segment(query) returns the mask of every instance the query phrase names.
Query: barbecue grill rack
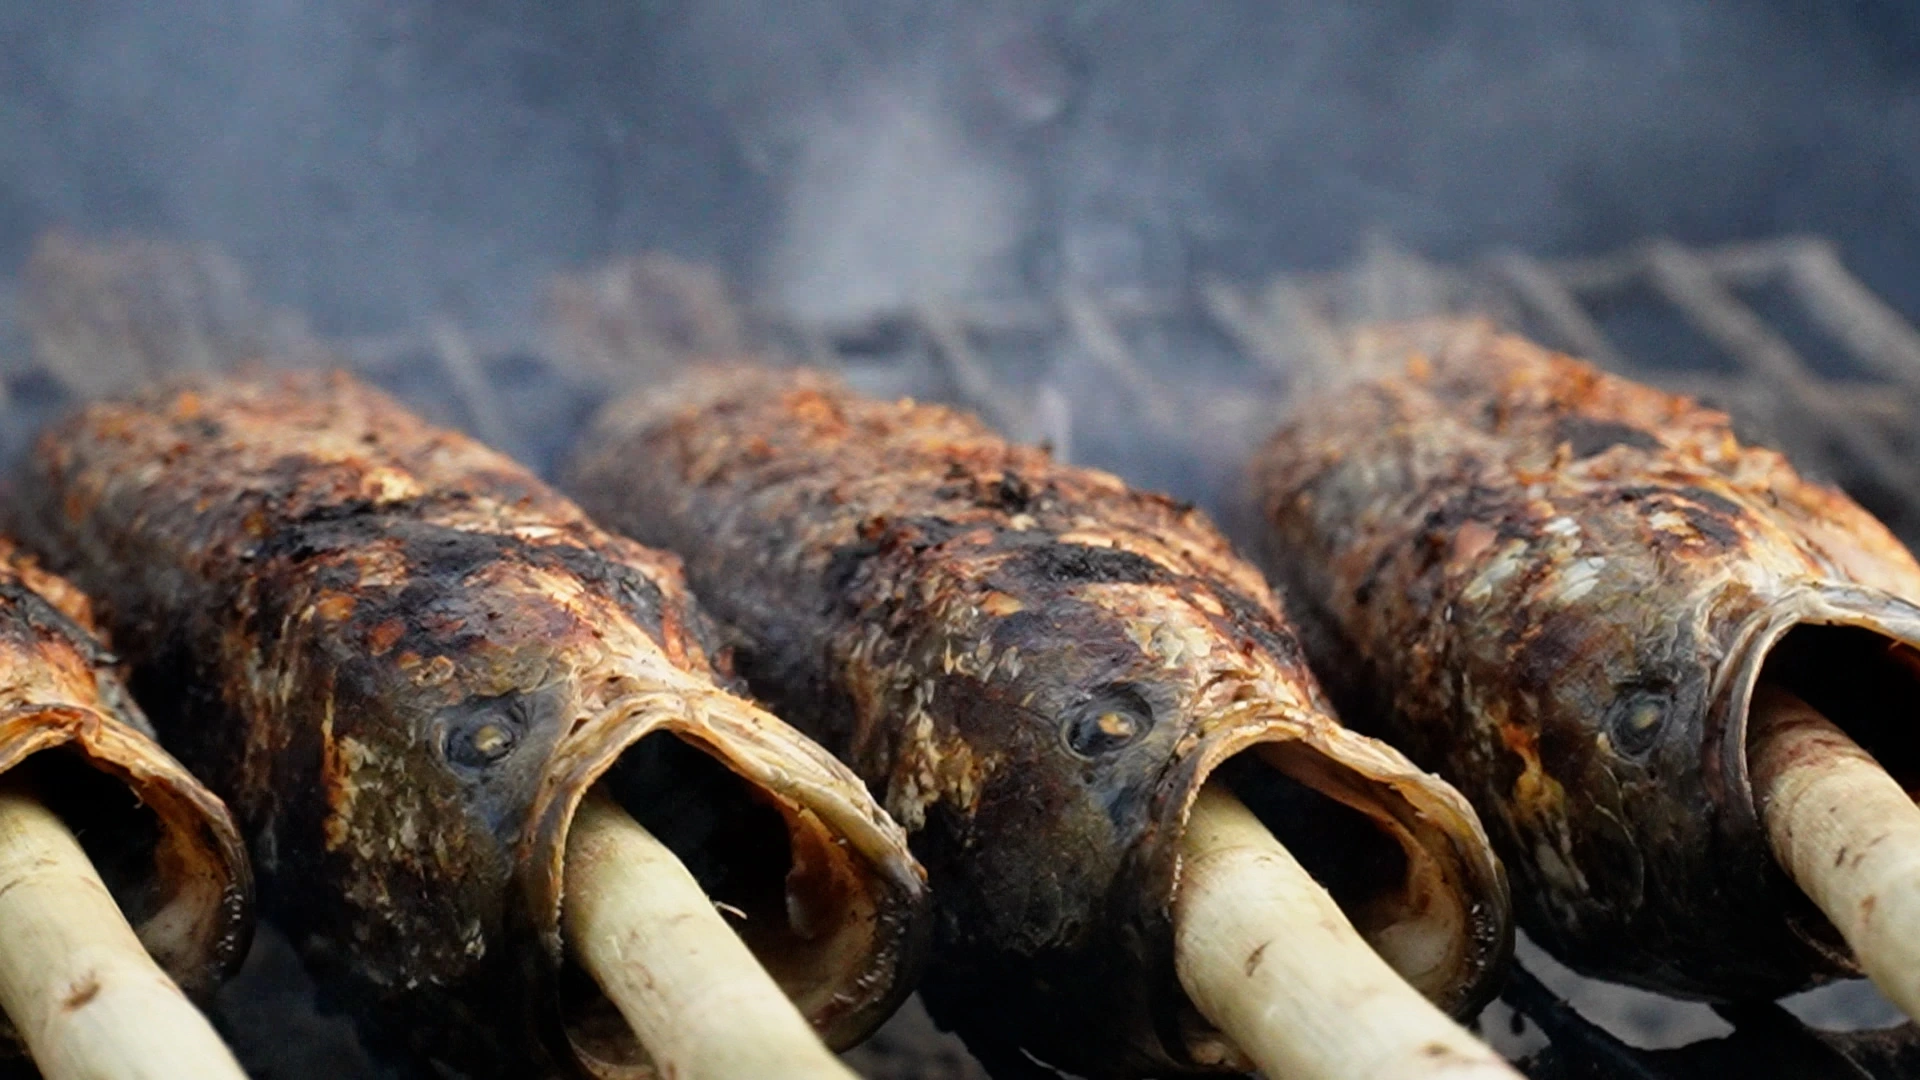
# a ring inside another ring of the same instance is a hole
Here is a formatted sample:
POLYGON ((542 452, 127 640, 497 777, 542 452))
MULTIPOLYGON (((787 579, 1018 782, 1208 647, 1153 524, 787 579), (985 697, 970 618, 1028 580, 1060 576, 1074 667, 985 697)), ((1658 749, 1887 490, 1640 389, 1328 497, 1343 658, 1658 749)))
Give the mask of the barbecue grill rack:
POLYGON ((1032 394, 995 359, 995 342, 1046 339, 1083 357, 1078 369, 1104 377, 1129 401, 1128 423, 1177 442, 1192 442, 1191 417, 1205 415, 1218 448, 1266 433, 1276 400, 1337 375, 1341 336, 1361 324, 1447 314, 1476 314, 1624 375, 1701 399, 1732 414, 1744 436, 1786 451, 1804 472, 1841 484, 1911 544, 1920 539, 1920 466, 1911 432, 1920 393, 1920 333, 1847 270, 1829 241, 1804 236, 1700 251, 1659 238, 1608 256, 1550 262, 1507 250, 1466 266, 1440 267, 1377 238, 1357 265, 1343 271, 1245 284, 1211 279, 1183 292, 1117 293, 1099 298, 1069 291, 1054 301, 957 306, 930 305, 833 324, 768 320, 775 338, 800 355, 830 361, 889 353, 900 366, 937 369, 939 389, 982 411, 1014 434, 1074 446, 1061 403, 1079 397, 1051 384, 1032 394), (1181 389, 1155 373, 1191 374, 1189 363, 1169 363, 1169 351, 1215 352, 1223 348, 1240 361, 1225 385, 1202 383, 1213 409, 1175 408, 1181 389))
MULTIPOLYGON (((141 240, 96 244, 50 233, 15 286, 0 285, 0 457, 18 454, 41 422, 71 401, 139 383, 161 372, 103 369, 95 357, 137 352, 166 358, 161 369, 226 369, 261 359, 294 366, 345 362, 437 421, 457 425, 548 472, 608 388, 657 376, 688 354, 726 354, 767 347, 795 360, 839 369, 864 390, 950 400, 977 409, 1008 433, 1206 505, 1233 525, 1239 468, 1290 396, 1339 376, 1339 338, 1359 324, 1444 314, 1481 314, 1543 343, 1728 410, 1744 437, 1785 450, 1803 471, 1840 484, 1911 544, 1920 544, 1920 470, 1913 436, 1920 413, 1920 333, 1848 271, 1829 242, 1793 237, 1705 250, 1657 239, 1599 258, 1547 261, 1509 250, 1465 265, 1440 267, 1377 237, 1349 269, 1256 282, 1201 281, 1184 290, 1082 292, 959 303, 929 301, 887 311, 813 320, 736 301, 719 274, 658 255, 625 259, 553 282, 544 331, 524 336, 477 334, 444 317, 394 335, 322 343, 300 316, 259 302, 240 266, 224 255, 141 240), (59 264, 61 288, 94 296, 46 292, 41 260, 59 264), (103 320, 99 297, 116 297, 103 320)), ((1540 1079, 1687 1080, 1710 1077, 1888 1077, 1920 1075, 1920 1034, 1912 1025, 1842 1034, 1816 1030, 1777 1005, 1713 1011, 1699 1005, 1623 1008, 1610 988, 1582 982, 1530 948, 1482 1024, 1483 1032, 1540 1079), (1730 1033, 1671 1050, 1641 1051, 1620 1038, 1707 1027, 1730 1033), (1612 1003, 1610 1032, 1567 1003, 1612 1003)), ((323 1017, 285 942, 268 930, 243 975, 220 994, 215 1014, 254 1076, 399 1077, 368 1058, 341 1021, 323 1017)), ((913 1007, 851 1058, 866 1075, 887 1080, 982 1080, 986 1074, 913 1007)), ((1891 1007, 1859 993, 1828 1003, 1830 1019, 1886 1023, 1891 1007)))

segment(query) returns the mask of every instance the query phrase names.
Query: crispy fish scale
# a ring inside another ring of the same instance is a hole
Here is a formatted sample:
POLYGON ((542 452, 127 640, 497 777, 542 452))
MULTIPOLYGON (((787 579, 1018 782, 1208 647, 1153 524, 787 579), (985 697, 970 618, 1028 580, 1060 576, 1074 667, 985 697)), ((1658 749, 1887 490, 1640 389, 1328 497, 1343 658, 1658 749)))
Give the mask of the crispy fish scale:
POLYGON ((1082 1075, 1109 1076, 1233 1066, 1237 1055, 1188 1008, 1173 973, 1168 906, 1177 878, 1176 841, 1199 784, 1218 767, 1342 900, 1372 941, 1427 993, 1456 1009, 1479 1003, 1508 945, 1504 883, 1464 800, 1385 746, 1342 729, 1326 706, 1263 579, 1193 509, 997 438, 970 416, 943 408, 863 399, 823 374, 745 367, 704 370, 610 406, 587 437, 570 477, 586 508, 607 524, 681 553, 705 605, 736 634, 736 662, 753 687, 855 768, 910 830, 934 885, 938 976, 925 989, 938 1013, 991 1055, 1020 1049, 1082 1075))
POLYGON ((1777 868, 1757 819, 1745 752, 1749 696, 1764 664, 1915 784, 1920 730, 1879 719, 1904 713, 1920 669, 1920 567, 1880 523, 1840 493, 1799 477, 1777 453, 1740 445, 1722 415, 1468 321, 1375 330, 1356 341, 1350 363, 1369 377, 1301 405, 1254 462, 1254 486, 1265 516, 1265 560, 1283 585, 1316 667, 1347 714, 1458 784, 1478 808, 1515 880, 1523 926, 1577 967, 1610 978, 1707 998, 1774 997, 1856 969, 1835 931, 1777 868))
MULTIPOLYGON (((94 622, 88 601, 72 584, 44 570, 9 540, 0 539, 0 774, 21 768, 44 801, 76 831, 122 910, 160 966, 191 995, 206 995, 238 966, 252 937, 252 880, 243 842, 226 807, 156 742, 152 727, 128 694, 94 622)), ((10 1042, 17 1036, 2 1016, 0 1032, 10 1042)))
POLYGON ((921 934, 924 884, 899 831, 843 766, 782 722, 732 692, 673 558, 595 529, 575 507, 518 466, 459 435, 432 427, 345 375, 305 374, 195 383, 89 407, 45 435, 22 483, 24 532, 89 587, 123 641, 157 721, 189 764, 228 797, 251 837, 268 904, 319 967, 340 976, 371 1025, 473 1075, 527 1075, 573 1064, 597 1076, 646 1076, 643 1053, 584 976, 565 965, 558 921, 567 826, 583 793, 602 776, 633 813, 677 850, 718 899, 748 913, 742 933, 831 1044, 846 1045, 870 1031, 907 991, 921 934))

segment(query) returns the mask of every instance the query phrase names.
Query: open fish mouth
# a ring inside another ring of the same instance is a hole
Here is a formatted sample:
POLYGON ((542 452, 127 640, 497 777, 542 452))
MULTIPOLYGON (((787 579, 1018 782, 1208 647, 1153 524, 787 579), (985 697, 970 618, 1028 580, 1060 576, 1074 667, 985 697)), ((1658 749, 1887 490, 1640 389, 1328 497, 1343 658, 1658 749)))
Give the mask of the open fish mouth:
POLYGON ((594 983, 573 966, 559 934, 568 828, 586 792, 598 785, 681 858, 774 978, 830 1045, 843 1048, 862 1039, 904 999, 912 986, 892 973, 911 969, 925 945, 925 884, 896 824, 874 813, 850 776, 795 734, 741 701, 691 678, 625 695, 574 723, 549 760, 548 777, 530 818, 525 888, 548 966, 561 971, 551 1016, 590 1072, 603 1078, 652 1076, 648 1057, 594 983))
POLYGON ((1279 716, 1238 720, 1170 769, 1179 794, 1170 800, 1163 835, 1177 837, 1202 786, 1213 776, 1225 782, 1326 886, 1361 933, 1404 978, 1441 1007, 1459 1016, 1471 1015, 1489 1000, 1514 944, 1506 879, 1478 818, 1462 796, 1382 743, 1331 725, 1279 716), (1310 815, 1297 812, 1299 804, 1314 799, 1338 805, 1310 815), (1299 825, 1315 822, 1319 837, 1299 825))
MULTIPOLYGON (((1752 700, 1762 681, 1775 681, 1809 702, 1874 756, 1911 793, 1920 787, 1920 727, 1909 720, 1911 703, 1920 702, 1920 605, 1874 588, 1842 582, 1818 581, 1790 588, 1741 620, 1729 638, 1726 658, 1714 674, 1706 734, 1724 780, 1724 808, 1736 830, 1760 832, 1761 823, 1750 771, 1749 748, 1752 700)), ((1857 971, 1857 965, 1830 925, 1809 907, 1794 914, 1795 931, 1843 971, 1857 971)))
MULTIPOLYGON (((253 879, 244 841, 225 805, 158 742, 146 717, 129 695, 86 599, 66 580, 49 573, 10 540, 0 538, 0 755, 0 773, 26 782, 78 834, 107 889, 155 960, 188 994, 208 994, 239 967, 251 940, 254 916, 253 879)), ((17 1037, 12 1020, 0 1016, 0 1041, 17 1037)))

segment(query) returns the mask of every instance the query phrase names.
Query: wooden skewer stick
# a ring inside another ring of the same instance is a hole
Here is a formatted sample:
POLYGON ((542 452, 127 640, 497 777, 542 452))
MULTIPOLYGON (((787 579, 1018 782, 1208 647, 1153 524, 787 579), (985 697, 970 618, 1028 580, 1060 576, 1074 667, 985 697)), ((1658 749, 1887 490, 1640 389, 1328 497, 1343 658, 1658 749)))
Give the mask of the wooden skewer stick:
POLYGON ((244 1080, 244 1074, 212 1026, 147 952, 71 831, 27 790, 10 780, 0 780, 0 944, 0 1005, 20 1033, 42 1074, 50 1080, 244 1080))
POLYGON ((1920 1018, 1920 807, 1871 756, 1840 729, 1797 697, 1776 687, 1764 685, 1754 693, 1748 758, 1757 802, 1773 850, 1782 867, 1838 929, 1873 982, 1908 1015, 1920 1018))
POLYGON ((1403 979, 1364 941, 1329 895, 1245 806, 1224 788, 1210 783, 1200 790, 1181 841, 1184 869, 1173 907, 1177 975, 1194 1005, 1269 1076, 1301 1080, 1366 1077, 1372 1080, 1518 1080, 1519 1076, 1498 1054, 1454 1022, 1403 979))
POLYGON ((855 1080, 855 1076, 824 1045, 674 854, 608 797, 591 791, 572 820, 568 838, 562 918, 572 953, 620 1011, 663 1075, 691 1080, 760 1080, 774 1076, 799 1080, 855 1080))

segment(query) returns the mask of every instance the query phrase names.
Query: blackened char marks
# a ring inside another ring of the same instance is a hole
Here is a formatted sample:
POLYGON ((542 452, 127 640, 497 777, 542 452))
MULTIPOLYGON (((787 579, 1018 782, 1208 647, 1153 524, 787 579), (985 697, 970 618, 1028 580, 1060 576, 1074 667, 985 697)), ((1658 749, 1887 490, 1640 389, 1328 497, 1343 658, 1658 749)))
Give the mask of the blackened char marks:
POLYGON ((1620 422, 1577 415, 1559 417, 1554 426, 1554 435, 1557 441, 1567 444, 1573 457, 1579 459, 1595 456, 1615 446, 1623 446, 1646 451, 1659 451, 1663 445, 1656 436, 1640 428, 1620 422))
POLYGON ((1246 635, 1260 648, 1287 666, 1297 665, 1304 670, 1306 662, 1303 650, 1292 628, 1273 612, 1271 607, 1221 583, 1212 583, 1208 589, 1225 611, 1226 624, 1235 632, 1246 635))
MULTIPOLYGON (((1689 503, 1677 502, 1670 507, 1682 515, 1699 537, 1723 549, 1733 550, 1738 548, 1742 541, 1742 536, 1738 529, 1729 525, 1725 519, 1689 503)), ((1656 533, 1656 544, 1660 543, 1659 538, 1670 534, 1656 533)))
POLYGON ((860 581, 869 561, 885 553, 915 555, 945 543, 965 530, 965 525, 942 517, 920 515, 900 518, 873 516, 864 521, 855 529, 858 540, 831 548, 821 580, 828 596, 845 596, 860 581))
MULTIPOLYGON (((0 579, 0 610, 11 612, 16 618, 0 619, 0 634, 12 635, 22 628, 33 633, 57 637, 80 652, 90 664, 103 665, 114 663, 114 659, 99 643, 97 639, 38 593, 19 581, 0 579)), ((31 642, 23 640, 22 645, 31 647, 31 642)))
POLYGON ((364 497, 348 497, 315 505, 293 515, 282 517, 276 494, 241 496, 239 514, 245 516, 258 515, 272 524, 269 531, 244 552, 245 560, 264 564, 281 558, 297 565, 326 554, 379 544, 388 535, 392 522, 405 522, 417 516, 425 507, 415 499, 381 504, 364 497))
POLYGON ((1724 517, 1738 519, 1749 515, 1748 509, 1727 498, 1698 486, 1688 486, 1677 489, 1676 494, 1724 517))
POLYGON ((538 564, 556 566, 615 600, 623 611, 656 640, 661 639, 667 598, 657 583, 633 567, 589 548, 563 543, 529 546, 529 556, 538 564))
POLYGON ((1748 516, 1748 511, 1724 497, 1698 487, 1679 488, 1676 495, 1691 505, 1681 507, 1691 526, 1704 537, 1723 547, 1736 548, 1742 543, 1743 535, 1737 524, 1748 516))
POLYGON ((1057 542, 1037 545, 1023 551, 1001 565, 997 573, 1012 581, 1037 580, 1056 585, 1078 584, 1162 584, 1171 580, 1173 576, 1152 560, 1136 553, 1116 548, 1057 542))
POLYGON ((1061 632, 1060 620, 1055 613, 1024 609, 998 619, 992 631, 994 644, 997 648, 1016 647, 1031 648, 1042 643, 1061 632))
MULTIPOLYGON (((509 533, 478 531, 468 527, 436 524, 430 520, 435 513, 455 510, 474 502, 471 493, 450 490, 426 497, 379 503, 359 496, 317 506, 275 530, 251 551, 254 561, 265 563, 281 555, 298 564, 325 554, 342 554, 384 543, 398 545, 404 562, 419 582, 417 591, 456 586, 484 567, 502 561, 516 561, 576 578, 617 602, 626 614, 658 641, 662 629, 665 598, 657 583, 641 571, 598 550, 566 542, 534 542, 509 533)), ((353 584, 351 580, 321 582, 338 588, 353 584)))
POLYGON ((917 552, 948 542, 968 528, 964 523, 943 517, 928 515, 915 515, 896 519, 885 516, 872 517, 860 524, 858 532, 862 538, 878 542, 884 548, 899 548, 917 552))
POLYGON ((1544 612, 1535 623, 1513 637, 1514 647, 1510 653, 1516 661, 1511 672, 1514 685, 1523 693, 1548 693, 1556 681, 1563 678, 1568 670, 1597 646, 1596 639, 1603 629, 1581 611, 1561 609, 1544 612))
POLYGON ((823 575, 824 592, 829 601, 829 610, 833 607, 835 598, 848 596, 870 560, 882 550, 883 545, 879 541, 863 540, 850 544, 836 546, 830 553, 823 575))
MULTIPOLYGON (((1617 502, 1637 504, 1639 513, 1648 518, 1658 513, 1678 513, 1699 537, 1727 550, 1738 550, 1745 540, 1739 523, 1751 519, 1752 512, 1729 499, 1698 486, 1630 485, 1615 489, 1607 497, 1617 502)), ((1680 542, 1681 538, 1663 530, 1654 529, 1650 534, 1653 545, 1664 548, 1680 542)))
POLYGON ((948 505, 953 511, 963 513, 969 508, 999 512, 1009 516, 1038 510, 1053 499, 1055 493, 1049 485, 1035 485, 1016 469, 1008 468, 998 472, 959 460, 946 460, 940 483, 928 487, 932 496, 948 505))
POLYGON ((289 531, 299 526, 348 521, 383 511, 389 514, 404 514, 420 505, 419 500, 404 500, 382 504, 364 496, 354 496, 315 506, 290 519, 281 531, 289 531))
POLYGON ((984 486, 984 490, 976 497, 978 504, 985 508, 1003 510, 1011 513, 1027 512, 1034 500, 1037 492, 1018 473, 1007 469, 996 482, 984 486))
MULTIPOLYGON (((1449 542, 1462 526, 1473 523, 1492 528, 1500 540, 1533 538, 1538 526, 1531 520, 1524 500, 1515 498, 1512 492, 1477 482, 1467 482, 1462 490, 1450 491, 1446 485, 1435 485, 1441 501, 1421 522, 1422 534, 1449 542)), ((1475 456, 1469 455, 1462 458, 1455 475, 1470 478, 1484 468, 1483 463, 1475 456)))
POLYGON ((533 547, 517 537, 446 527, 397 516, 379 521, 380 531, 400 543, 403 556, 412 574, 424 584, 437 590, 458 586, 477 570, 490 564, 516 559, 528 559, 533 547))

